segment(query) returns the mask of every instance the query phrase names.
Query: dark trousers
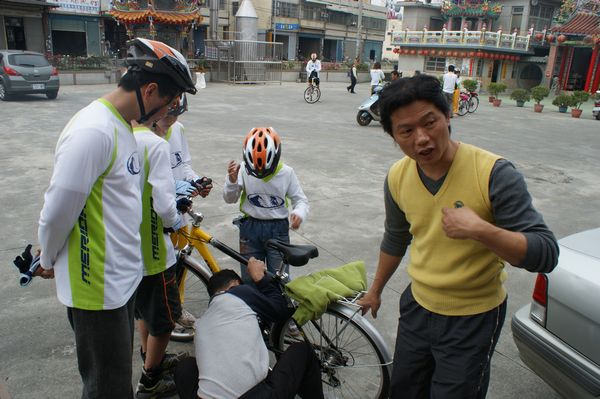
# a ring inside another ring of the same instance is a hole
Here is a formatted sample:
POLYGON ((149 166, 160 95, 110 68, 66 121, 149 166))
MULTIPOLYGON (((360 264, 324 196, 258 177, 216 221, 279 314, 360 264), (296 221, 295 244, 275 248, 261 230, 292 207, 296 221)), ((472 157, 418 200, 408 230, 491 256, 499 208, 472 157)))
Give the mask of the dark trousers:
POLYGON ((67 308, 67 316, 75 334, 78 365, 83 384, 82 399, 98 398, 130 399, 134 396, 131 384, 132 378, 132 355, 134 328, 134 314, 135 294, 123 307, 112 310, 91 311, 72 308, 67 308))
POLYGON ((350 79, 351 77, 351 84, 346 88, 352 93, 354 93, 354 89, 357 83, 357 81, 356 77, 351 74, 350 79))
MULTIPOLYGON (((278 250, 265 248, 266 241, 270 239, 277 239, 286 243, 290 243, 289 232, 289 223, 288 219, 261 220, 249 217, 241 220, 239 225, 240 235, 240 239, 239 243, 240 249, 240 253, 248 258, 252 256, 265 262, 269 271, 274 274, 278 269, 282 262, 282 257, 278 250)), ((251 282, 251 279, 248 274, 246 265, 240 264, 242 281, 251 282)), ((289 267, 286 267, 284 271, 288 272, 289 267)))
MULTIPOLYGON (((292 399, 297 395, 304 399, 324 399, 321 378, 320 365, 312 348, 305 342, 293 344, 283 353, 266 379, 258 384, 239 398, 242 399, 292 399)), ((198 370, 195 358, 191 357, 180 360, 175 373, 175 380, 178 394, 181 399, 196 399, 198 386, 198 370)), ((224 376, 224 378, 235 378, 235 376, 224 376)))
POLYGON ((391 399, 420 399, 424 398, 439 399, 485 399, 489 383, 491 358, 502 328, 506 313, 506 300, 499 306, 487 312, 470 316, 446 316, 430 312, 418 304, 413 297, 410 284, 402 295, 400 301, 400 316, 395 349, 391 385, 391 399))

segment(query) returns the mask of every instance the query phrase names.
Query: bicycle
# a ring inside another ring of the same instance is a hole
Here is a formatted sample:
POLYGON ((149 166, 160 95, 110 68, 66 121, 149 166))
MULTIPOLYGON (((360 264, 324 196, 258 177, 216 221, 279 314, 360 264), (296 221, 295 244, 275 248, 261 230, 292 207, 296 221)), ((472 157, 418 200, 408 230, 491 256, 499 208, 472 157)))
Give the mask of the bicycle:
POLYGON ((474 113, 478 108, 479 102, 479 98, 477 93, 475 92, 469 92, 469 101, 468 112, 470 113, 474 113))
MULTIPOLYGON (((323 386, 327 398, 341 398, 352 397, 382 399, 388 396, 391 373, 391 365, 392 359, 380 334, 360 313, 360 307, 357 302, 363 294, 358 292, 355 296, 330 304, 324 314, 302 326, 296 325, 298 332, 290 332, 290 323, 296 324, 292 319, 269 326, 263 326, 263 333, 267 348, 277 356, 283 352, 286 347, 299 340, 305 340, 313 347, 321 365, 323 386)), ((179 230, 173 239, 179 245, 178 260, 189 274, 185 281, 185 307, 197 317, 207 309, 209 300, 206 285, 212 273, 219 270, 219 266, 210 252, 208 245, 216 248, 236 261, 247 264, 247 259, 237 251, 216 239, 200 227, 203 217, 201 213, 190 210, 188 213, 192 220, 190 230, 179 230), (191 256, 194 247, 201 255, 201 260, 196 259, 191 256)), ((317 248, 310 245, 292 245, 270 239, 266 245, 281 252, 283 261, 273 277, 281 287, 290 307, 295 308, 296 304, 288 297, 283 288, 288 280, 288 275, 283 271, 287 265, 296 266, 303 266, 312 258, 319 256, 317 248)), ((187 331, 189 335, 193 338, 193 332, 187 331)))
POLYGON ((462 93, 459 94, 460 97, 458 105, 458 109, 457 112, 459 116, 463 116, 467 114, 468 113, 469 105, 469 96, 465 93, 460 92, 462 93))
POLYGON ((320 98, 321 94, 319 86, 314 82, 316 78, 312 77, 311 76, 309 85, 307 88, 304 92, 304 98, 307 103, 312 104, 317 102, 320 98))

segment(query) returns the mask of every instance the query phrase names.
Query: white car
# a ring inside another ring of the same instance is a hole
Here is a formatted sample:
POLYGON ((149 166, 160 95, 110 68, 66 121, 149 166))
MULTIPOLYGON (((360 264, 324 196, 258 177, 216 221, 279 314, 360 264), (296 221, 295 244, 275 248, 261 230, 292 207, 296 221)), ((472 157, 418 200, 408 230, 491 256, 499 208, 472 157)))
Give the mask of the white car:
POLYGON ((538 274, 531 304, 523 307, 513 315, 511 324, 514 340, 524 363, 558 392, 561 396, 571 399, 600 398, 600 228, 571 235, 559 240, 560 252, 558 267, 550 274, 538 274))

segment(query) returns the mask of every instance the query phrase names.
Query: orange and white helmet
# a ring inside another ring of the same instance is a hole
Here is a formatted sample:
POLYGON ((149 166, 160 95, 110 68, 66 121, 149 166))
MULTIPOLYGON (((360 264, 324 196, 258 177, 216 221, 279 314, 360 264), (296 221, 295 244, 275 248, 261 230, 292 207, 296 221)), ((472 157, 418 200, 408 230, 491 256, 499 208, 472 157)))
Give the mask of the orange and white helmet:
POLYGON ((194 95, 196 91, 187 62, 181 53, 169 46, 161 42, 142 38, 137 38, 127 42, 128 52, 126 62, 129 68, 136 67, 149 72, 157 74, 164 74, 169 76, 179 88, 183 92, 187 92, 194 95))
POLYGON ((260 179, 264 178, 275 172, 279 162, 281 154, 281 140, 279 136, 272 127, 258 127, 251 130, 246 137, 243 146, 243 160, 248 174, 260 179))

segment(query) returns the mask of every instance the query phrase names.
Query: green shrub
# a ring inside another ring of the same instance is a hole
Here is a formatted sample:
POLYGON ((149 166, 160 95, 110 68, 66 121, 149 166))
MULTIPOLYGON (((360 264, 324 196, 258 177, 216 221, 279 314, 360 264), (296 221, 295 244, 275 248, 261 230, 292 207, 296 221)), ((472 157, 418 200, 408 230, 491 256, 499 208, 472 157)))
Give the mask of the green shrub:
POLYGON ((574 104, 573 100, 573 96, 568 94, 560 94, 554 98, 552 102, 553 105, 560 107, 566 107, 573 106, 574 104))
POLYGON ((471 92, 475 92, 477 88, 478 84, 476 80, 470 79, 466 79, 461 82, 463 86, 467 91, 471 92))
POLYGON ((493 96, 498 98, 499 94, 505 91, 507 87, 505 84, 499 83, 493 83, 493 82, 488 85, 488 92, 493 96))
POLYGON ((530 94, 527 90, 520 88, 516 88, 518 89, 514 89, 510 96, 510 98, 518 102, 526 102, 531 100, 531 98, 530 94))
POLYGON ((590 97, 589 93, 585 91, 577 90, 579 91, 574 91, 572 95, 572 102, 571 106, 577 109, 580 109, 583 103, 587 102, 590 97))
POLYGON ((548 88, 544 86, 536 86, 531 89, 531 96, 536 102, 538 104, 546 97, 548 96, 550 92, 549 88, 548 88))

